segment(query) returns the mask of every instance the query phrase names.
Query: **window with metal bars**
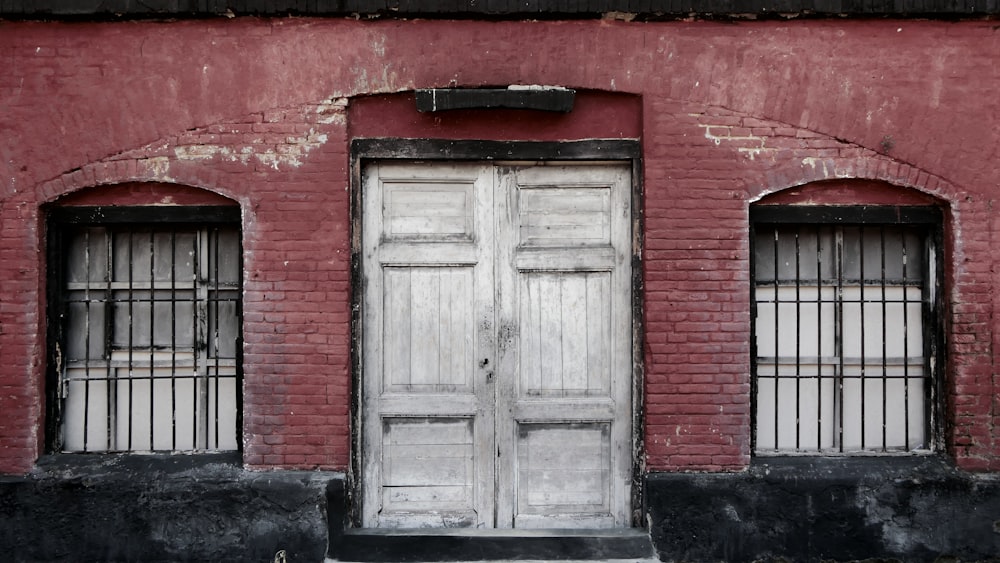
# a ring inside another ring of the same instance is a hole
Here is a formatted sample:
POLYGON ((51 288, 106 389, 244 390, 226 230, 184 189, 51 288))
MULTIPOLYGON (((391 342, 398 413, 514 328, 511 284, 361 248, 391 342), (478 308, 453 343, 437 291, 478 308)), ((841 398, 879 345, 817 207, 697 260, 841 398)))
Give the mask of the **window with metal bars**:
POLYGON ((938 304, 940 211, 930 207, 849 207, 760 206, 752 211, 753 403, 755 452, 759 454, 817 453, 824 454, 927 452, 934 450, 939 359, 938 304))
POLYGON ((241 330, 241 251, 238 209, 214 206, 174 208, 60 208, 52 211, 50 226, 50 372, 49 438, 54 452, 106 452, 219 451, 239 449, 241 386, 240 344, 241 330))

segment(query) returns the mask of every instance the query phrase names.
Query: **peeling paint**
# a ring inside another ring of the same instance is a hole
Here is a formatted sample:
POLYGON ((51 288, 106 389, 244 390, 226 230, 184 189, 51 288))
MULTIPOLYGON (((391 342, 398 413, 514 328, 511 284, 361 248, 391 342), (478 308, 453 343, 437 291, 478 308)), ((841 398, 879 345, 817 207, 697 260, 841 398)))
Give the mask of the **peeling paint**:
POLYGON ((705 130, 704 137, 719 146, 724 142, 750 146, 740 146, 736 147, 738 152, 745 155, 751 160, 755 160, 756 157, 767 151, 774 151, 766 146, 767 137, 763 136, 745 135, 732 135, 732 127, 728 126, 721 126, 709 124, 698 124, 705 130))
MULTIPOLYGON (((197 162, 218 158, 230 162, 238 162, 247 166, 252 159, 269 168, 279 170, 282 165, 297 167, 301 166, 307 154, 328 141, 328 136, 323 133, 318 133, 311 127, 306 135, 287 136, 285 142, 277 145, 265 145, 261 143, 234 148, 213 144, 186 145, 175 147, 173 151, 177 161, 197 162)), ((334 114, 334 118, 344 119, 342 115, 334 114)), ((167 169, 170 163, 163 157, 167 169)))
POLYGON ((141 167, 148 171, 150 177, 157 180, 172 182, 173 179, 170 175, 170 161, 168 157, 150 157, 152 158, 138 159, 136 162, 138 167, 141 167))
POLYGON ((279 170, 282 164, 298 167, 302 165, 302 159, 311 151, 326 143, 328 139, 327 134, 317 134, 314 129, 310 128, 309 133, 306 137, 288 137, 288 144, 280 145, 275 149, 268 148, 265 152, 257 152, 253 155, 259 162, 275 170, 279 170))
POLYGON ((317 106, 316 111, 321 117, 316 122, 320 124, 327 124, 346 125, 346 112, 348 104, 348 99, 341 97, 339 98, 333 98, 328 102, 323 102, 317 106))

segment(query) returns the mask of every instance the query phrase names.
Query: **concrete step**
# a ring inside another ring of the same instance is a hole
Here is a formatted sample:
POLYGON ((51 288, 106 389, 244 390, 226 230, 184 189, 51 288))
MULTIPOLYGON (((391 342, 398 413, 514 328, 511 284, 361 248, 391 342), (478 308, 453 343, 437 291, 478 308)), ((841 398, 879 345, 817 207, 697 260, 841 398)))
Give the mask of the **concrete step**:
POLYGON ((503 561, 516 561, 522 563, 557 562, 564 563, 598 561, 620 563, 651 563, 658 560, 648 533, 640 529, 492 530, 449 529, 348 529, 340 539, 339 560, 353 563, 503 561))
MULTIPOLYGON (((658 558, 652 557, 648 558, 608 559, 577 559, 567 560, 561 559, 557 560, 547 559, 531 559, 525 560, 503 559, 476 560, 456 561, 451 561, 448 563, 553 563, 554 561, 560 563, 593 563, 598 560, 604 563, 661 563, 658 558)), ((324 563, 365 563, 359 562, 344 561, 336 559, 326 559, 324 563)), ((421 561, 415 563, 439 563, 436 561, 421 561)))

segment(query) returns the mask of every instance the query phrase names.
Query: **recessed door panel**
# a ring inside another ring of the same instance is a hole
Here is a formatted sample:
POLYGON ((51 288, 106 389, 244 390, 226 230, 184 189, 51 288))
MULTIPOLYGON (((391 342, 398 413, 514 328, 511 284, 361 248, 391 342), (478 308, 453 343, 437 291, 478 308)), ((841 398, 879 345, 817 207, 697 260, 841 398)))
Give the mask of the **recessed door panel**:
POLYGON ((382 523, 395 527, 462 527, 475 526, 478 520, 475 490, 476 468, 476 452, 474 434, 474 422, 472 418, 388 418, 383 421, 383 450, 382 523))
POLYGON ((519 296, 519 395, 559 397, 582 396, 610 396, 610 340, 611 318, 610 288, 611 276, 609 272, 531 272, 520 275, 519 296))
POLYGON ((388 267, 384 269, 384 357, 386 391, 419 393, 472 392, 475 363, 473 359, 475 306, 474 293, 474 268, 470 266, 452 267, 412 267, 388 267))
POLYGON ((610 527, 615 525, 611 503, 612 494, 611 479, 612 473, 610 423, 526 423, 517 425, 517 513, 516 527, 610 527))

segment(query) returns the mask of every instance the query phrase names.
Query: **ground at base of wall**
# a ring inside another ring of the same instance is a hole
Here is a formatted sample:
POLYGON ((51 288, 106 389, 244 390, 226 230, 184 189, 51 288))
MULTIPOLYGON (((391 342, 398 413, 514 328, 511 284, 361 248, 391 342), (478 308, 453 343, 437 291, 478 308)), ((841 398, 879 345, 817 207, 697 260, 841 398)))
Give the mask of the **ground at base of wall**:
MULTIPOLYGON (((594 563, 594 560, 522 560, 504 559, 502 560, 486 560, 452 561, 448 563, 594 563)), ((845 561, 825 560, 820 563, 909 563, 899 559, 870 558, 845 561)), ((932 563, 1000 563, 1000 558, 996 558, 973 560, 962 560, 949 557, 942 557, 934 559, 932 563)), ((672 560, 663 560, 656 558, 650 558, 638 559, 630 558, 628 559, 602 559, 601 563, 659 563, 672 560)), ((783 558, 756 560, 752 563, 795 563, 794 560, 783 558)), ((323 563, 356 563, 354 562, 327 558, 323 563)), ((430 561, 416 563, 436 563, 430 561)))
MULTIPOLYGON (((888 559, 884 558, 868 558, 866 559, 854 559, 846 561, 828 560, 821 560, 820 563, 909 563, 908 561, 892 558, 888 559)), ((956 558, 946 556, 933 559, 930 563, 1000 563, 1000 558, 996 558, 969 560, 956 559, 956 558)), ((754 561, 753 563, 795 563, 794 560, 783 558, 777 558, 775 559, 762 559, 754 561)))

